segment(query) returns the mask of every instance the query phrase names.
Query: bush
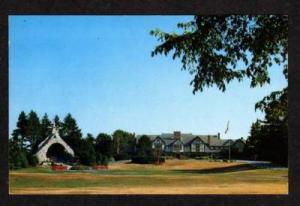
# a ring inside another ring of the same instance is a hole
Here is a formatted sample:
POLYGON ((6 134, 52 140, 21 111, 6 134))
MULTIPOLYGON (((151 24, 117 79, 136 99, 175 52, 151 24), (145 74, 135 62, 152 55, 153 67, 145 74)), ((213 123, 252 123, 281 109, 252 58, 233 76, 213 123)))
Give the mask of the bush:
POLYGON ((106 156, 99 153, 98 152, 96 159, 97 159, 96 163, 99 165, 108 165, 109 161, 110 158, 106 156))
POLYGON ((28 161, 29 165, 34 167, 34 166, 38 165, 39 161, 38 163, 38 159, 35 155, 31 155, 28 157, 28 161))
POLYGON ((24 168, 28 167, 29 163, 28 165, 28 161, 26 157, 25 153, 21 152, 16 156, 15 162, 14 160, 14 164, 13 162, 11 166, 13 167, 10 169, 17 169, 24 168))

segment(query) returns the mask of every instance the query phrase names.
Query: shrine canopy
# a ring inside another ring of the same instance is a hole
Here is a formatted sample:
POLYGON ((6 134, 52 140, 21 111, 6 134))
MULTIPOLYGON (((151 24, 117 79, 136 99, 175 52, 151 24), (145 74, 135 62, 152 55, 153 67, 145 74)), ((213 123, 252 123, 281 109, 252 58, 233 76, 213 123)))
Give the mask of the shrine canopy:
POLYGON ((41 164, 45 162, 51 162, 50 156, 49 158, 47 155, 48 151, 51 146, 57 145, 57 144, 61 146, 61 149, 62 147, 64 151, 63 152, 68 154, 73 157, 74 157, 74 152, 72 148, 61 138, 58 131, 58 127, 53 123, 51 136, 49 136, 43 141, 38 145, 38 150, 36 154, 35 154, 38 160, 39 164, 41 164))

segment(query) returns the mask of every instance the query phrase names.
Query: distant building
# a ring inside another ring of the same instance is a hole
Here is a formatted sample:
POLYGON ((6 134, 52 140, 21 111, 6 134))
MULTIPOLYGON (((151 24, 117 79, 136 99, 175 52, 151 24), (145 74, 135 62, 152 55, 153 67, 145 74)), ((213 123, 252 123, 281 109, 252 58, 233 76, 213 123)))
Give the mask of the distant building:
MULTIPOLYGON (((216 135, 194 135, 191 133, 182 133, 179 131, 174 131, 174 133, 163 133, 159 135, 147 135, 152 142, 152 149, 158 149, 167 153, 207 153, 211 154, 214 153, 218 153, 229 148, 229 144, 232 149, 234 148, 241 152, 243 151, 246 142, 242 139, 235 140, 229 139, 221 139, 219 133, 216 135)), ((137 135, 138 140, 142 135, 137 135)))

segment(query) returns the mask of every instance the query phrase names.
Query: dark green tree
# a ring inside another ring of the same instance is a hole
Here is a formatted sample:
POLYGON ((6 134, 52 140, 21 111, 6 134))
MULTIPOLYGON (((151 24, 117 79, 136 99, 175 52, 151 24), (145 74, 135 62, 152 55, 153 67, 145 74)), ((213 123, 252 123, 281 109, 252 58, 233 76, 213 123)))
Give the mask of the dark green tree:
POLYGON ((87 133, 87 136, 85 138, 89 143, 94 144, 95 144, 95 140, 96 141, 94 137, 91 133, 87 133))
POLYGON ((27 121, 28 123, 26 139, 29 141, 31 153, 33 153, 39 143, 40 140, 41 142, 41 126, 39 118, 36 112, 35 112, 31 110, 29 114, 28 113, 27 121))
POLYGON ((96 154, 93 143, 90 139, 81 139, 81 144, 79 146, 78 151, 78 155, 80 163, 85 164, 83 165, 88 165, 90 166, 95 164, 96 162, 96 154))
POLYGON ((19 115, 17 125, 17 127, 15 131, 16 131, 18 135, 19 135, 23 138, 25 138, 27 134, 28 126, 28 122, 26 114, 23 110, 19 115))
POLYGON ((65 143, 69 144, 74 151, 75 153, 75 155, 79 155, 79 153, 82 147, 81 148, 82 139, 82 135, 81 131, 78 126, 76 120, 70 115, 72 114, 67 114, 67 115, 64 119, 64 121, 62 127, 62 138, 67 142, 65 143))
POLYGON ((27 153, 22 147, 18 139, 13 137, 9 139, 9 159, 8 157, 9 165, 9 169, 15 169, 24 168, 28 166, 27 153))
POLYGON ((133 154, 135 146, 135 135, 131 133, 121 130, 116 130, 113 134, 113 139, 114 155, 115 159, 128 159, 133 154))
POLYGON ((142 135, 139 139, 137 145, 137 155, 140 156, 149 157, 153 156, 152 143, 149 137, 145 135, 142 135))
POLYGON ((51 122, 48 117, 47 113, 46 112, 42 118, 41 123, 41 133, 39 141, 40 142, 44 140, 46 138, 51 134, 51 126, 52 126, 51 122))
POLYGON ((183 70, 188 70, 194 77, 190 84, 193 86, 193 93, 199 90, 201 91, 206 87, 210 87, 216 85, 220 90, 225 91, 227 84, 235 79, 239 81, 246 77, 251 79, 251 87, 260 86, 270 82, 268 70, 273 63, 279 64, 283 64, 283 71, 287 76, 288 34, 288 17, 285 15, 259 15, 255 16, 245 15, 222 15, 220 16, 196 16, 189 22, 177 24, 178 28, 184 30, 180 33, 167 33, 163 32, 158 29, 153 30, 149 33, 159 39, 162 43, 156 47, 152 53, 152 56, 159 54, 167 55, 173 53, 172 57, 181 59, 183 70))
POLYGON ((256 108, 264 112, 265 116, 264 120, 260 120, 261 127, 250 134, 249 140, 256 141, 256 150, 256 154, 260 158, 264 160, 268 160, 278 164, 285 165, 285 167, 288 163, 288 103, 287 88, 282 91, 273 92, 262 100, 256 104, 256 108))
POLYGON ((53 120, 55 124, 58 128, 59 132, 59 134, 62 138, 63 134, 63 122, 61 122, 59 116, 57 115, 56 114, 53 120))
POLYGON ((113 155, 113 143, 112 139, 110 135, 104 133, 100 133, 97 137, 95 146, 97 157, 97 161, 98 163, 102 163, 104 158, 108 159, 112 157, 113 155))
POLYGON ((14 130, 13 131, 12 135, 13 137, 15 142, 18 142, 19 146, 23 149, 25 149, 26 148, 29 150, 31 148, 27 148, 28 147, 27 140, 26 140, 28 128, 28 122, 26 113, 23 110, 19 115, 18 120, 16 126, 18 127, 14 130))

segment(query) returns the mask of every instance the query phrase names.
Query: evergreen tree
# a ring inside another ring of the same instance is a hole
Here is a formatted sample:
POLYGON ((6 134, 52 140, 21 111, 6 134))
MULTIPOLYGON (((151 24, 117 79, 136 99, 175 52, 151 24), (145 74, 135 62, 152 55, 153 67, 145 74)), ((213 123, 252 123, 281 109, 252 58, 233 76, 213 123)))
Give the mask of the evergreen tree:
POLYGON ((58 129, 59 133, 60 136, 63 137, 63 124, 60 120, 59 116, 57 115, 56 114, 53 120, 58 129))
POLYGON ((78 151, 77 151, 80 163, 84 164, 85 165, 90 165, 90 166, 95 164, 96 162, 96 154, 93 143, 90 139, 81 139, 81 142, 78 148, 78 151))
POLYGON ((14 130, 13 131, 12 135, 14 139, 14 141, 18 142, 20 147, 25 149, 28 144, 26 144, 26 140, 28 128, 28 122, 26 113, 23 110, 19 115, 17 123, 17 128, 14 130))
POLYGON ((87 133, 87 135, 85 139, 90 143, 93 144, 95 144, 95 139, 93 135, 89 133, 87 133))
POLYGON ((41 126, 39 118, 36 112, 32 111, 31 110, 27 117, 28 122, 27 135, 26 137, 29 142, 31 146, 31 153, 36 148, 39 142, 40 139, 41 141, 41 126))
POLYGON ((76 120, 70 115, 72 114, 67 114, 67 115, 64 119, 62 131, 62 138, 67 142, 65 143, 69 144, 74 151, 76 155, 80 155, 79 154, 81 148, 82 138, 82 134, 80 129, 78 128, 76 120))
POLYGON ((17 138, 13 138, 9 139, 9 159, 8 157, 9 165, 9 169, 15 169, 24 168, 28 166, 27 154, 26 150, 22 149, 20 143, 17 138))
POLYGON ((98 163, 102 161, 105 156, 108 159, 112 157, 113 155, 113 143, 112 139, 110 135, 103 133, 101 133, 97 136, 96 141, 95 147, 96 151, 97 161, 98 163))
POLYGON ((146 157, 150 157, 153 156, 152 148, 152 144, 150 138, 148 136, 144 135, 140 137, 137 144, 137 152, 138 156, 146 157))
POLYGON ((41 121, 41 134, 40 138, 41 136, 40 142, 44 140, 46 138, 51 134, 51 122, 48 117, 47 113, 45 113, 41 121))
POLYGON ((16 132, 23 138, 25 138, 27 134, 28 128, 28 122, 26 114, 23 110, 19 115, 18 119, 16 132))
POLYGON ((113 139, 114 155, 115 159, 128 159, 133 154, 135 147, 135 142, 136 142, 134 134, 132 134, 122 130, 116 130, 113 134, 113 139))

